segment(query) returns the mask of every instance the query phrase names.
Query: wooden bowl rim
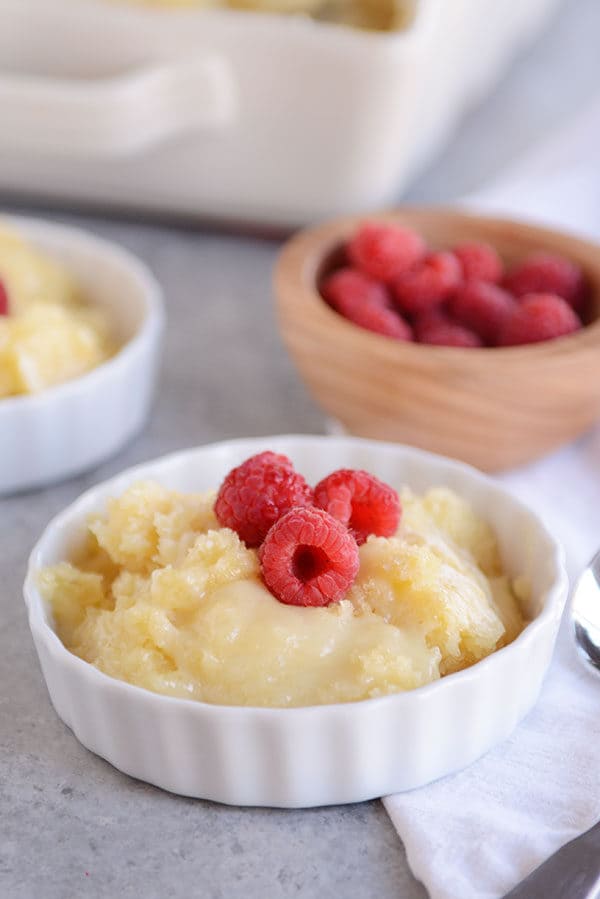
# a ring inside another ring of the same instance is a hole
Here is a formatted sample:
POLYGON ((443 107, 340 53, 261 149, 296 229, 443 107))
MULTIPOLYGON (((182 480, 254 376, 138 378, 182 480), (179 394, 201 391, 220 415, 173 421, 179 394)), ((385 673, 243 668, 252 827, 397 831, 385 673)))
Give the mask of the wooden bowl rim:
POLYGON ((528 355, 532 359, 542 356, 575 354, 600 345, 600 316, 574 334, 546 341, 516 346, 466 348, 438 346, 398 340, 363 329, 344 318, 326 303, 316 286, 317 274, 324 261, 365 221, 397 221, 399 217, 419 221, 437 214, 457 223, 514 228, 524 235, 543 244, 544 240, 552 242, 557 238, 580 248, 586 255, 596 253, 598 257, 598 277, 600 281, 600 245, 572 233, 514 218, 474 213, 450 206, 422 206, 404 206, 367 214, 359 214, 332 219, 299 231, 284 244, 277 259, 274 274, 275 291, 279 302, 286 302, 292 297, 300 298, 330 326, 347 331, 371 344, 401 346, 404 353, 422 357, 427 354, 459 360, 478 361, 491 353, 498 362, 501 358, 514 361, 528 355))

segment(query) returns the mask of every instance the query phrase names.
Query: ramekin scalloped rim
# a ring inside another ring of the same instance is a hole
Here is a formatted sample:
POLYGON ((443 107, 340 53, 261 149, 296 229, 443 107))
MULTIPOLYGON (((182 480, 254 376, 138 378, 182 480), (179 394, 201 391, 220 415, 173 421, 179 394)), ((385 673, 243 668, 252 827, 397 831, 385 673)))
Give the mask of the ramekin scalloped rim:
POLYGON ((40 220, 9 215, 1 217, 37 247, 65 264, 81 284, 84 293, 91 303, 105 308, 120 347, 114 355, 88 373, 36 394, 0 399, 0 496, 47 485, 91 469, 121 449, 141 428, 147 418, 154 390, 164 323, 164 312, 161 288, 147 267, 133 255, 116 245, 81 229, 40 220))
POLYGON ((181 452, 132 469, 87 492, 50 523, 31 554, 24 590, 32 633, 52 704, 81 743, 123 772, 175 793, 237 805, 300 807, 354 802, 415 788, 468 765, 508 735, 534 704, 551 658, 567 590, 562 549, 536 516, 497 484, 469 466, 411 448, 356 439, 290 436, 230 441, 181 452), (66 557, 82 535, 87 514, 140 478, 155 478, 174 489, 197 490, 215 486, 231 466, 265 447, 289 454, 306 477, 315 478, 337 466, 367 467, 380 477, 421 490, 436 483, 451 486, 471 501, 495 528, 507 571, 529 575, 533 587, 532 612, 538 612, 515 641, 470 668, 413 691, 352 703, 284 709, 220 706, 160 695, 112 678, 67 651, 52 628, 49 612, 36 586, 36 571, 66 557))

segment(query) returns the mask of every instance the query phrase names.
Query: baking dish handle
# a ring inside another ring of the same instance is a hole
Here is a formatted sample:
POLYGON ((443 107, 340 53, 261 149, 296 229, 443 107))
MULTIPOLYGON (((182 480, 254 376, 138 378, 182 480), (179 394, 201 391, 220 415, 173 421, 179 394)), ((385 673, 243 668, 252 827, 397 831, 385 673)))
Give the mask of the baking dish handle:
POLYGON ((78 157, 100 156, 105 157, 130 156, 142 153, 170 138, 198 130, 225 128, 232 123, 236 114, 236 94, 233 74, 226 60, 215 54, 196 59, 154 65, 102 79, 73 80, 24 75, 1 74, 0 79, 0 151, 11 150, 78 157))

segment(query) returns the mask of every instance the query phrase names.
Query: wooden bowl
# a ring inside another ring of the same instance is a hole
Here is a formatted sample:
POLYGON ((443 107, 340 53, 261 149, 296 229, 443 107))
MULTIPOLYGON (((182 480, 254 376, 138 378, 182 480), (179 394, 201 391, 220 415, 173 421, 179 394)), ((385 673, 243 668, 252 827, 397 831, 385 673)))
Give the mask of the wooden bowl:
POLYGON ((442 208, 404 209, 376 216, 378 220, 396 221, 420 231, 433 248, 448 248, 459 242, 480 239, 492 243, 509 266, 537 249, 559 252, 581 265, 589 280, 593 297, 589 324, 577 334, 552 341, 517 347, 466 349, 403 343, 359 328, 332 310, 319 295, 318 285, 323 275, 340 263, 342 247, 365 217, 345 217, 302 232, 286 243, 276 267, 275 280, 279 322, 283 339, 303 378, 319 405, 351 434, 406 443, 466 461, 486 471, 496 471, 527 462, 577 437, 600 417, 600 247, 567 234, 514 221, 473 215, 442 208))

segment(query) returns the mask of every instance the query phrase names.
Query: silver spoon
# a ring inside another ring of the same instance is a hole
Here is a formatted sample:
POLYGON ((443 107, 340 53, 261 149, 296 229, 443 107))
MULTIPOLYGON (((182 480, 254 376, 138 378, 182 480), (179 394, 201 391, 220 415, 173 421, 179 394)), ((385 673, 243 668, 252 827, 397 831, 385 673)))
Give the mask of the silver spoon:
MULTIPOLYGON (((597 899, 600 895, 600 822, 593 827, 561 848, 507 895, 504 899, 597 899)), ((600 675, 600 553, 599 551, 579 577, 574 589, 571 606, 571 614, 577 651, 588 668, 600 675)))
POLYGON ((503 899, 597 899, 600 895, 600 823, 564 846, 516 887, 506 895, 503 899))
POLYGON ((575 643, 580 656, 587 665, 593 668, 596 672, 600 673, 600 552, 598 552, 580 576, 575 586, 571 607, 571 616, 574 628, 575 643))

